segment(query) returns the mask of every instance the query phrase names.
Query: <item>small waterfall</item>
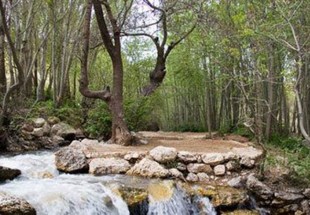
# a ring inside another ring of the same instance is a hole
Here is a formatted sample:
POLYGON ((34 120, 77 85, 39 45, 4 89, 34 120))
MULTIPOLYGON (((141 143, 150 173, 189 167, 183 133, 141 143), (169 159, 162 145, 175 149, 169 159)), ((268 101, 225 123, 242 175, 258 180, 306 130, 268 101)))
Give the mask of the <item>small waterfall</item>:
POLYGON ((217 214, 215 209, 211 203, 208 197, 198 197, 198 196, 194 198, 194 203, 196 206, 199 212, 198 214, 203 215, 201 214, 208 215, 215 215, 217 214))
POLYGON ((172 193, 170 196, 169 192, 163 192, 168 194, 167 198, 163 198, 159 199, 155 198, 150 193, 149 199, 150 201, 149 206, 148 215, 217 215, 214 208, 207 197, 196 197, 192 200, 183 190, 177 187, 173 187, 171 191, 172 193))
POLYGON ((59 175, 54 165, 54 155, 51 153, 45 153, 20 155, 13 157, 4 157, 0 158, 0 165, 20 169, 22 173, 21 177, 10 182, 0 185, 0 191, 24 198, 35 207, 38 215, 111 215, 125 215, 129 214, 128 208, 125 202, 118 196, 113 193, 103 185, 104 178, 96 177, 89 175, 67 175, 65 174, 59 175))
POLYGON ((58 176, 59 174, 54 164, 54 154, 50 152, 38 152, 40 153, 18 155, 13 157, 9 157, 5 156, 0 158, 0 166, 6 166, 4 167, 14 168, 18 169, 22 171, 22 176, 18 179, 40 178, 49 178, 58 176))
POLYGON ((27 154, 10 157, 6 156, 0 157, 0 165, 12 168, 16 168, 22 170, 22 175, 16 179, 0 185, 0 192, 5 192, 12 195, 24 198, 36 209, 38 215, 129 215, 128 207, 121 197, 111 191, 109 186, 114 183, 127 186, 133 185, 141 188, 147 189, 149 193, 148 204, 143 204, 146 208, 138 212, 133 212, 133 214, 164 215, 215 215, 216 213, 208 198, 204 197, 189 197, 184 190, 177 186, 171 181, 151 180, 118 175, 97 177, 87 174, 59 174, 54 164, 54 156, 52 152, 40 152, 33 154, 27 154))

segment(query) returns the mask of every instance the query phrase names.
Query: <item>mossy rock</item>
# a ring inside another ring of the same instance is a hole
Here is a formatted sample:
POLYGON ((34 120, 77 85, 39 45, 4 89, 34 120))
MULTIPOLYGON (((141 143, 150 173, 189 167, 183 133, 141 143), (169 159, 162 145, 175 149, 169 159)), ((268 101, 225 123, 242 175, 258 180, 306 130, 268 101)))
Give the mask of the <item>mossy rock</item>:
POLYGON ((221 212, 222 215, 257 215, 261 214, 257 211, 251 210, 234 210, 236 211, 226 212, 221 212))
POLYGON ((148 193, 146 190, 142 189, 127 187, 123 187, 119 189, 119 192, 124 201, 125 201, 129 206, 137 203, 142 202, 148 198, 148 193))
POLYGON ((231 187, 225 186, 207 186, 199 185, 194 188, 196 195, 205 196, 211 199, 211 201, 214 207, 220 207, 218 208, 225 207, 233 207, 244 203, 248 198, 247 194, 245 190, 237 189, 231 187))
POLYGON ((127 203, 130 214, 137 214, 146 215, 148 211, 148 193, 146 190, 142 189, 127 187, 123 187, 118 190, 118 194, 122 197, 125 202, 127 203))

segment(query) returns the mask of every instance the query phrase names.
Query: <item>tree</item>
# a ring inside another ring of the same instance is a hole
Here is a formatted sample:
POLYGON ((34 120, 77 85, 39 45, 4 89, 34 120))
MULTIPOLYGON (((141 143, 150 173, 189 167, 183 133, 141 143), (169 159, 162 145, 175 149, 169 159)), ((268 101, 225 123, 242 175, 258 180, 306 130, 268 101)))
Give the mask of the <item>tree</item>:
POLYGON ((161 8, 152 4, 149 0, 142 1, 145 3, 152 9, 160 13, 160 18, 156 23, 162 23, 162 34, 163 38, 161 43, 159 42, 159 38, 147 33, 128 33, 122 31, 126 22, 134 1, 126 1, 117 3, 113 6, 116 8, 123 7, 118 14, 114 12, 110 2, 106 0, 102 1, 96 0, 91 1, 89 0, 86 6, 87 10, 83 30, 84 33, 83 38, 84 43, 82 60, 80 86, 80 92, 85 96, 91 98, 98 98, 108 103, 112 116, 112 133, 111 142, 126 145, 130 145, 133 139, 124 119, 123 100, 123 72, 124 74, 121 45, 121 34, 137 36, 146 36, 152 39, 156 47, 157 53, 155 68, 150 74, 150 84, 146 86, 142 89, 142 95, 147 96, 153 93, 159 86, 162 82, 165 76, 166 62, 168 56, 172 49, 190 34, 193 30, 194 26, 185 34, 179 38, 176 42, 171 42, 167 49, 168 34, 167 23, 169 8, 171 11, 178 1, 174 1, 173 4, 166 8, 161 8), (113 82, 112 91, 109 87, 105 87, 102 91, 91 91, 88 87, 89 83, 88 78, 88 59, 89 41, 90 29, 91 11, 92 5, 94 6, 95 14, 102 40, 111 60, 113 69, 113 82))

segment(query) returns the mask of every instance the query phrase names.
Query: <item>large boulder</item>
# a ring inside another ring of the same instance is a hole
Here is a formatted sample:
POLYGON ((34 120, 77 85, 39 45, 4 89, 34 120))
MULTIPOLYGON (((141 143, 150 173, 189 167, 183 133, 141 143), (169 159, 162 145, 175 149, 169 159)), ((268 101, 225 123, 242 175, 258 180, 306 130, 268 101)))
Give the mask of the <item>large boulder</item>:
POLYGON ((158 146, 156 147, 150 151, 150 156, 155 160, 161 163, 165 163, 176 160, 177 155, 177 151, 176 149, 171 147, 158 146))
POLYGON ((21 171, 17 169, 13 169, 6 167, 0 166, 0 182, 7 180, 12 180, 21 174, 21 171))
POLYGON ((94 158, 89 164, 89 171, 91 174, 98 175, 115 174, 124 173, 128 171, 131 167, 131 166, 128 161, 124 160, 125 159, 109 158, 94 158))
POLYGON ((224 158, 223 154, 219 153, 206 153, 201 155, 202 161, 206 164, 212 165, 216 165, 224 162, 225 160, 225 156, 224 158))
POLYGON ((136 175, 146 177, 166 177, 169 175, 169 171, 155 161, 151 160, 147 158, 144 158, 139 162, 134 165, 126 174, 131 175, 136 175))
POLYGON ((69 125, 63 122, 61 122, 52 126, 51 131, 52 135, 55 135, 60 136, 67 140, 73 140, 75 138, 76 134, 77 133, 75 129, 69 125))
POLYGON ((0 195, 0 214, 3 215, 36 215, 36 211, 35 210, 26 200, 9 195, 1 192, 0 195))
POLYGON ((269 187, 265 184, 257 179, 255 176, 251 175, 247 178, 246 185, 247 189, 251 191, 253 193, 259 198, 265 200, 270 200, 273 196, 273 192, 270 187, 269 187))
POLYGON ((69 173, 84 172, 88 171, 88 164, 87 159, 82 150, 78 148, 68 147, 64 147, 55 153, 55 163, 58 170, 69 173))

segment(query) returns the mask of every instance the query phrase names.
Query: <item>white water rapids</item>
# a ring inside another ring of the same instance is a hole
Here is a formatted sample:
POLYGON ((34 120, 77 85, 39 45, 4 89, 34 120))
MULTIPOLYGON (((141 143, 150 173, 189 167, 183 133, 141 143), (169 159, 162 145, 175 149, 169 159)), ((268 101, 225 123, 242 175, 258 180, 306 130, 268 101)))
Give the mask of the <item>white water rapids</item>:
MULTIPOLYGON (((22 175, 15 180, 0 184, 0 192, 5 192, 12 195, 26 199, 36 210, 38 215, 119 215, 126 215, 130 213, 126 204, 121 197, 112 192, 107 183, 114 183, 122 184, 122 180, 130 181, 130 179, 121 179, 122 176, 107 176, 97 177, 87 174, 69 175, 71 174, 59 174, 54 164, 54 156, 52 152, 41 152, 34 154, 28 154, 13 156, 4 156, 0 157, 0 166, 3 166, 22 170, 22 175)), ((216 213, 208 199, 197 197, 191 202, 182 190, 175 189, 173 195, 169 200, 154 202, 150 202, 148 208, 148 215, 194 215, 198 214, 215 215, 216 213)))

